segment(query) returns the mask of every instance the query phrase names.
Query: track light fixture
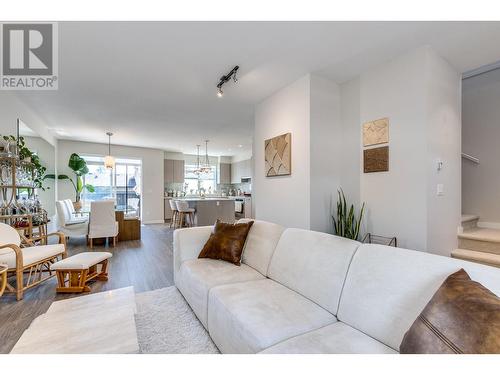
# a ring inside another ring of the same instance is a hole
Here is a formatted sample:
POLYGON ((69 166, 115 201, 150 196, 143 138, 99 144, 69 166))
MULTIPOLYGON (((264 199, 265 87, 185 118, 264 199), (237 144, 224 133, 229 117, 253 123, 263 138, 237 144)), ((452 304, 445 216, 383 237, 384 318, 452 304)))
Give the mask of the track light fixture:
POLYGON ((220 79, 219 83, 217 85, 217 96, 222 98, 223 94, 222 86, 232 78, 234 82, 234 83, 238 83, 237 72, 240 66, 236 65, 228 74, 222 76, 220 79))

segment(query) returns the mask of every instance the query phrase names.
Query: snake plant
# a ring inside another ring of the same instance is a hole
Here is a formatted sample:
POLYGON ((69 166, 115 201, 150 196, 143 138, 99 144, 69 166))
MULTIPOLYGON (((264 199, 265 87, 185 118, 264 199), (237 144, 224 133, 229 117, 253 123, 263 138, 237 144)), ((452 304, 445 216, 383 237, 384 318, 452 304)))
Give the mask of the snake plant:
POLYGON ((365 206, 364 202, 359 212, 359 218, 356 218, 353 204, 350 205, 349 210, 348 208, 346 199, 344 193, 342 189, 338 190, 338 195, 337 208, 336 215, 332 215, 334 226, 335 234, 340 236, 355 240, 358 240, 359 237, 360 227, 362 220, 365 206))

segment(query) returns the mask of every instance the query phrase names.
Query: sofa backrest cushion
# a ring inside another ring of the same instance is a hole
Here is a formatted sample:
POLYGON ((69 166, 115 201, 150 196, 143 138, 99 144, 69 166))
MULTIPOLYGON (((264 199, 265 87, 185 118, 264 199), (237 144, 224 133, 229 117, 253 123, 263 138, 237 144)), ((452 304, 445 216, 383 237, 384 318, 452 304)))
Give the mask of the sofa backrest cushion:
POLYGON ((363 244, 358 249, 352 260, 344 286, 337 316, 339 320, 353 327, 378 340, 395 350, 399 350, 400 344, 404 335, 441 285, 448 276, 462 268, 470 275, 471 279, 480 283, 497 295, 500 295, 500 271, 496 268, 427 253, 379 245, 371 245, 363 244))
POLYGON ((254 221, 246 240, 241 262, 255 269, 265 276, 267 276, 269 264, 278 242, 285 228, 277 224, 264 221, 247 219, 242 219, 237 222, 243 222, 254 221))
POLYGON ((283 233, 272 258, 268 277, 295 291, 319 305, 336 316, 341 291, 352 256, 360 244, 356 241, 324 233, 300 229, 286 229, 283 233))

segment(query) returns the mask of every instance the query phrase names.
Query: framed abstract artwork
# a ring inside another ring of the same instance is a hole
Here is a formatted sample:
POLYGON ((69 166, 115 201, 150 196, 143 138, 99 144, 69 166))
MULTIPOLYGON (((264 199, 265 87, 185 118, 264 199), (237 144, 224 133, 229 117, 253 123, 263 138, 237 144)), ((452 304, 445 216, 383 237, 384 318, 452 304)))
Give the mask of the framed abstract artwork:
POLYGON ((383 172, 389 171, 389 147, 387 146, 380 147, 367 149, 363 150, 363 155, 364 173, 383 172))
POLYGON ((389 142, 389 118, 383 118, 377 120, 371 121, 363 124, 363 146, 369 146, 387 143, 389 142))
POLYGON ((291 133, 287 133, 270 139, 265 140, 265 173, 267 178, 268 177, 291 175, 291 133))

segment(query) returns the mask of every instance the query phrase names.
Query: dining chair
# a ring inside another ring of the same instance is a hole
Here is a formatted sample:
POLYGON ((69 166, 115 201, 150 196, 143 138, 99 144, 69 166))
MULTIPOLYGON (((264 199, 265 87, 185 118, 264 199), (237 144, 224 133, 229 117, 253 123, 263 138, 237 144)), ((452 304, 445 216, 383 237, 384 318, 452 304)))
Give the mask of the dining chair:
POLYGON ((70 199, 63 200, 56 201, 56 207, 58 222, 58 231, 63 233, 67 237, 73 237, 87 235, 88 233, 88 217, 84 216, 75 216, 74 211, 73 205, 70 199))
POLYGON ((103 200, 101 201, 95 201, 91 202, 90 210, 88 239, 89 239, 90 248, 93 248, 93 239, 98 238, 113 238, 113 247, 116 246, 116 242, 119 230, 118 229, 118 222, 116 221, 115 210, 115 204, 114 200, 103 200))

